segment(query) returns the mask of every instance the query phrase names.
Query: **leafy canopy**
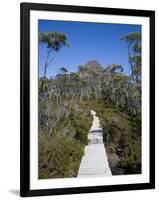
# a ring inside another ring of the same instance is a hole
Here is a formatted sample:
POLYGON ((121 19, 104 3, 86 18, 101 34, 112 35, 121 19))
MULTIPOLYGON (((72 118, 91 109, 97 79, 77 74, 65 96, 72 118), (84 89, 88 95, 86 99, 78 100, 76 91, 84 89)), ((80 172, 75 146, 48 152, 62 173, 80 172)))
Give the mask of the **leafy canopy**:
POLYGON ((47 46, 47 48, 54 50, 56 52, 58 52, 63 46, 65 47, 69 47, 69 42, 68 44, 67 35, 66 37, 65 33, 56 32, 56 31, 54 32, 40 32, 39 35, 39 42, 42 43, 46 44, 47 46))
POLYGON ((123 65, 117 64, 113 64, 109 65, 106 69, 106 71, 111 72, 120 72, 120 73, 124 71, 123 67, 121 66, 123 65))

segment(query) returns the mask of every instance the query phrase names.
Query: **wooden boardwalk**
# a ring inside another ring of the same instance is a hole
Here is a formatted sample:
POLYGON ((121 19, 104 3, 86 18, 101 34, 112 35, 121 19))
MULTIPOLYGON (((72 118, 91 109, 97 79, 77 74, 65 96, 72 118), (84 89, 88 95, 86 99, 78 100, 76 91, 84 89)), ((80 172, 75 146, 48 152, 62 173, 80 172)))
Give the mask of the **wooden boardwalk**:
POLYGON ((103 142, 103 132, 102 128, 100 124, 99 118, 96 116, 96 112, 92 110, 91 109, 91 113, 93 116, 93 122, 90 130, 88 134, 88 144, 85 148, 85 153, 82 159, 79 169, 78 173, 78 177, 90 177, 111 176, 112 174, 110 169, 106 152, 103 142))

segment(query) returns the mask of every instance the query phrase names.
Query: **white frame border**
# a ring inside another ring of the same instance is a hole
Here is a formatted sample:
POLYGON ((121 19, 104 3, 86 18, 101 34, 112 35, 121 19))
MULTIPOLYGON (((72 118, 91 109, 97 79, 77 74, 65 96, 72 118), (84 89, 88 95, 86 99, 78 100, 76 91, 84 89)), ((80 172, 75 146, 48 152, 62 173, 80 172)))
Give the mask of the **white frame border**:
POLYGON ((109 15, 95 14, 79 13, 75 13, 50 11, 30 11, 30 189, 48 189, 63 188, 92 186, 109 185, 114 185, 144 183, 150 183, 149 164, 150 157, 149 152, 149 112, 149 62, 150 52, 149 35, 150 25, 148 17, 135 17, 129 16, 109 15), (38 180, 38 19, 68 21, 91 22, 130 24, 142 25, 142 174, 138 175, 121 175, 104 178, 74 178, 56 179, 52 179, 38 180))

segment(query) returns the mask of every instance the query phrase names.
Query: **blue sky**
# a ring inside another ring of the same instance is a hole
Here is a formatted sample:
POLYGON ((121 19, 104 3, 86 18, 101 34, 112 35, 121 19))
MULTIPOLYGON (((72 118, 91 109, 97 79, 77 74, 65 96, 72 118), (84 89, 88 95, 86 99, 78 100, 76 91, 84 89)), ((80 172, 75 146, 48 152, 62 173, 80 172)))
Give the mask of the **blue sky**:
MULTIPOLYGON (((54 61, 48 66, 47 73, 47 77, 54 76, 58 73, 61 67, 66 67, 69 72, 74 72, 78 70, 78 66, 86 63, 91 60, 97 60, 104 68, 110 64, 120 64, 123 66, 125 74, 130 74, 130 66, 128 62, 128 53, 126 45, 124 41, 120 40, 121 36, 122 36, 131 32, 141 32, 141 26, 139 25, 116 24, 77 22, 56 21, 52 20, 39 20, 39 32, 55 31, 62 32, 66 34, 69 41, 70 47, 68 48, 63 48, 58 52, 54 61)), ((46 52, 46 48, 39 45, 39 77, 43 76, 45 58, 46 52)))

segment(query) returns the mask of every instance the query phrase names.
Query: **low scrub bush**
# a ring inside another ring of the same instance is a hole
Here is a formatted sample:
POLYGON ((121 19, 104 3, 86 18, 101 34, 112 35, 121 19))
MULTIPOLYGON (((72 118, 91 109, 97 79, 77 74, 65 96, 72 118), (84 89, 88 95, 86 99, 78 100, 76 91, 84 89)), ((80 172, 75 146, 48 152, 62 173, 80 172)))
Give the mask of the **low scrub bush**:
MULTIPOLYGON (((39 179, 56 178, 73 177, 77 176, 77 174, 82 157, 84 153, 84 148, 87 143, 87 137, 92 121, 92 116, 89 109, 85 107, 84 102, 75 102, 67 99, 63 99, 63 101, 58 107, 54 107, 50 108, 48 117, 46 117, 46 122, 40 124, 39 129, 39 172, 39 179), (59 106, 62 109, 58 109, 59 106)), ((47 105, 44 106, 47 107, 47 105)))
MULTIPOLYGON (((97 100, 99 101, 92 101, 88 102, 89 106, 94 109, 97 113, 97 116, 99 116, 101 124, 103 128, 103 138, 107 153, 108 153, 109 161, 111 163, 113 159, 111 161, 111 157, 114 158, 114 157, 118 158, 118 162, 116 162, 117 165, 116 170, 117 170, 121 171, 121 167, 124 174, 136 174, 141 173, 141 121, 140 116, 133 117, 131 116, 126 112, 122 111, 117 107, 113 105, 108 104, 102 100, 97 100)), ((116 171, 115 174, 119 174, 116 171)))
POLYGON ((54 136, 42 135, 43 134, 39 135, 39 178, 42 179, 54 178, 75 177, 77 174, 78 170, 81 159, 84 153, 84 149, 82 144, 76 140, 74 139, 68 139, 67 137, 58 135, 54 136))

